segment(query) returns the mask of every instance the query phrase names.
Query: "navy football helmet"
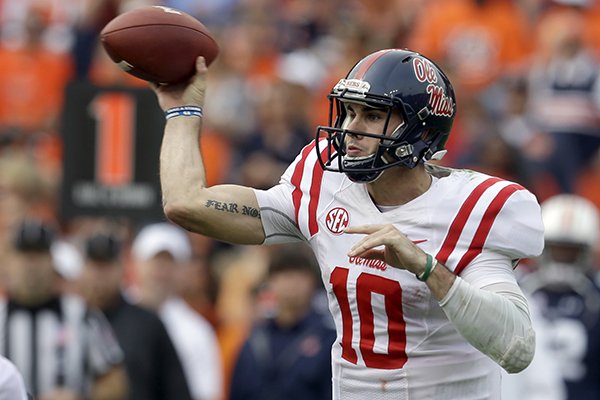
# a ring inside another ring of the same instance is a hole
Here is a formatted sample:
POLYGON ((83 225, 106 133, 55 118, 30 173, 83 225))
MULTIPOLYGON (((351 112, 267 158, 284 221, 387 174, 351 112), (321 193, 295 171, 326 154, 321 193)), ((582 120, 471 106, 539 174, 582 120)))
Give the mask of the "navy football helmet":
POLYGON ((330 101, 329 126, 318 126, 316 135, 317 141, 316 149, 321 166, 326 170, 344 172, 352 181, 365 183, 375 181, 385 169, 395 166, 411 168, 430 159, 440 159, 445 153, 444 146, 448 138, 456 111, 454 90, 447 76, 432 61, 421 55, 412 51, 396 49, 387 49, 370 54, 358 62, 350 71, 347 76, 335 85, 328 97, 330 101), (382 133, 372 133, 354 131, 343 128, 346 114, 345 102, 360 103, 374 108, 387 110, 387 119, 382 133), (378 148, 374 154, 364 157, 349 157, 345 151, 345 139, 347 134, 378 138, 380 142, 378 148), (403 123, 390 134, 385 135, 393 111, 402 114, 403 123))

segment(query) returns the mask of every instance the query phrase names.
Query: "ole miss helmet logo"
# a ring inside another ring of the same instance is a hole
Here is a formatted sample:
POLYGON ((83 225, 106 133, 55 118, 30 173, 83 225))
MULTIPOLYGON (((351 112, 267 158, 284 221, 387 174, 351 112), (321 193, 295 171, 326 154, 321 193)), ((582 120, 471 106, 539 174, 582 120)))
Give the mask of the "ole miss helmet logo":
POLYGON ((419 82, 423 83, 427 82, 428 84, 426 90, 429 95, 429 108, 431 113, 436 116, 446 117, 450 118, 454 116, 455 105, 453 100, 445 91, 443 87, 438 84, 438 77, 436 72, 436 68, 429 60, 418 57, 413 58, 413 67, 415 76, 419 82))
POLYGON ((345 228, 349 226, 349 213, 345 209, 340 207, 336 207, 329 211, 327 214, 325 222, 327 227, 332 233, 337 234, 341 234, 345 228))

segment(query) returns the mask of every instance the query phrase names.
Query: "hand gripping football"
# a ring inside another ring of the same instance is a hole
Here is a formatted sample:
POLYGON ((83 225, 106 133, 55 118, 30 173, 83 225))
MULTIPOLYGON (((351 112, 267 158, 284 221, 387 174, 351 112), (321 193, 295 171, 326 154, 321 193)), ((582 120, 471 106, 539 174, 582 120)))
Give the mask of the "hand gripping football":
POLYGON ((189 79, 195 72, 195 61, 198 56, 204 56, 208 67, 220 52, 218 46, 212 35, 204 25, 193 17, 181 11, 166 7, 158 6, 150 6, 138 8, 117 16, 104 27, 100 34, 101 43, 112 60, 124 71, 144 80, 156 83, 177 83, 189 79))

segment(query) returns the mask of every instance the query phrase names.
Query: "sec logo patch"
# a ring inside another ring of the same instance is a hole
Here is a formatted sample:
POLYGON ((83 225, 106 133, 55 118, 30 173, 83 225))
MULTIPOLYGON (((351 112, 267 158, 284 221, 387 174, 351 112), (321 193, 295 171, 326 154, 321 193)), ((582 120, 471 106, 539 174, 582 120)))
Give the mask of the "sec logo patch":
POLYGON ((341 234, 345 228, 349 226, 349 213, 345 209, 340 207, 336 207, 328 212, 325 223, 327 227, 332 233, 337 234, 341 234))

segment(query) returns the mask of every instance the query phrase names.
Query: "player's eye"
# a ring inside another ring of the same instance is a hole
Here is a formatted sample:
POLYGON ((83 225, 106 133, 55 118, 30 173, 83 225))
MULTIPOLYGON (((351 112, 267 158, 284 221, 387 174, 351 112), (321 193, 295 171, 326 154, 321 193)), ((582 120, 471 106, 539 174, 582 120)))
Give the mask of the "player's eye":
POLYGON ((356 117, 356 113, 352 106, 348 105, 345 106, 346 112, 346 116, 347 120, 348 118, 352 119, 356 117))
POLYGON ((350 115, 355 116, 355 111, 351 104, 344 104, 344 108, 347 115, 350 115))
POLYGON ((370 112, 367 114, 367 118, 369 121, 376 122, 384 118, 381 112, 370 112))

